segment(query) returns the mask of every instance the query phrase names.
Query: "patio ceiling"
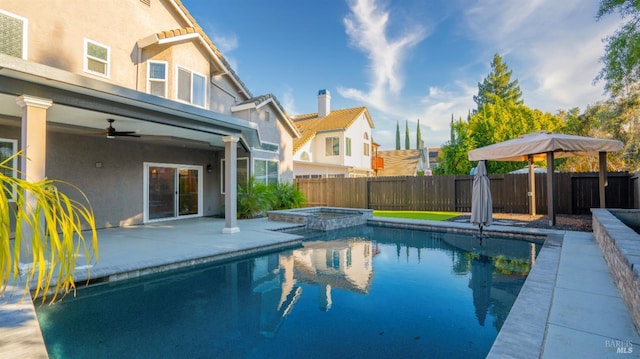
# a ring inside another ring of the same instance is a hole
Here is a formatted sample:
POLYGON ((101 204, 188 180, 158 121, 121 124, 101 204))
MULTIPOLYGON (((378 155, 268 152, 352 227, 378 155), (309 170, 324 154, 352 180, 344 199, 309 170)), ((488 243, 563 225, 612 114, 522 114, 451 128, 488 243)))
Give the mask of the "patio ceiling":
MULTIPOLYGON (((107 118, 115 119, 114 127, 119 131, 134 131, 142 137, 131 140, 159 143, 172 143, 187 147, 210 148, 224 148, 223 136, 235 136, 240 138, 239 144, 246 149, 260 146, 260 138, 255 124, 227 115, 214 112, 114 85, 104 81, 97 80, 0 54, 0 61, 3 65, 0 69, 0 115, 18 120, 21 116, 21 109, 16 103, 16 98, 24 93, 53 100, 53 104, 47 113, 48 129, 55 131, 97 136, 108 126, 107 118)), ((19 125, 19 121, 0 119, 0 123, 11 125, 19 125)))

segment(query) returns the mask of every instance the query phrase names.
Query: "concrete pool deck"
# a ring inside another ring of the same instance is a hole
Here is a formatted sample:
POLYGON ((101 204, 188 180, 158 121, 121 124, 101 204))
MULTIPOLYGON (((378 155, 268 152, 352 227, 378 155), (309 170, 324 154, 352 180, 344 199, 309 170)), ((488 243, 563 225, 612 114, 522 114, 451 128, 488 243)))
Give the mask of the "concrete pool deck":
MULTIPOLYGON (((640 355, 640 338, 609 272, 603 257, 592 233, 509 227, 505 224, 488 227, 494 232, 517 233, 528 235, 547 235, 548 239, 522 291, 501 331, 489 356, 497 358, 570 357, 590 358, 619 357, 621 351, 631 358, 640 355)), ((239 221, 240 233, 222 235, 223 219, 198 218, 138 226, 99 230, 100 260, 91 270, 91 278, 106 277, 115 280, 191 264, 231 258, 300 245, 300 237, 271 230, 297 226, 295 224, 269 221, 265 218, 239 221)), ((18 290, 11 292, 9 288, 4 298, 0 298, 0 358, 46 358, 47 354, 32 303, 28 300, 19 303, 22 293, 18 290)), ((376 222, 391 225, 400 223, 417 224, 466 230, 472 229, 471 224, 461 223, 382 219, 375 217, 376 222)))

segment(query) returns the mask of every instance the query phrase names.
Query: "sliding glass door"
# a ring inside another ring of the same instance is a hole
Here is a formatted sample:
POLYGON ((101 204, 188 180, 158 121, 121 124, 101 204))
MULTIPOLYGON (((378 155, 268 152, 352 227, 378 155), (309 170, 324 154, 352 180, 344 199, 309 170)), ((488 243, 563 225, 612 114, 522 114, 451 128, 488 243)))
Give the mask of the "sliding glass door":
POLYGON ((202 168, 198 166, 188 166, 145 163, 145 220, 151 221, 176 218, 184 216, 197 216, 201 214, 202 203, 202 182, 200 177, 202 172, 202 168))

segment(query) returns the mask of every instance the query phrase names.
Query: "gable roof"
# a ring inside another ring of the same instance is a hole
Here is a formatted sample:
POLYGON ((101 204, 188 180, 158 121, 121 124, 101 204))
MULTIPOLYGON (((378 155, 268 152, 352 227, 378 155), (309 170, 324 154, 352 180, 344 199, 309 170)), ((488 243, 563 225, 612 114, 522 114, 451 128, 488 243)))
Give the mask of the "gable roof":
POLYGON ((272 103, 278 112, 283 121, 285 125, 292 132, 292 137, 296 138, 300 137, 300 133, 294 124, 284 108, 277 99, 275 95, 271 94, 264 95, 250 98, 233 106, 230 111, 234 112, 251 109, 258 109, 270 103, 272 103))
POLYGON ((396 150, 378 151, 378 156, 384 158, 384 169, 378 171, 378 176, 415 176, 416 174, 418 164, 423 154, 422 150, 413 149, 408 150, 396 150))
POLYGON ((295 125, 301 134, 299 138, 294 140, 293 149, 294 153, 298 151, 301 147, 312 139, 318 132, 333 131, 341 131, 350 127, 360 115, 364 113, 371 127, 374 127, 373 123, 366 107, 363 106, 354 108, 333 110, 325 117, 318 118, 318 113, 313 113, 294 116, 292 118, 295 125))
POLYGON ((167 0, 184 20, 188 26, 178 29, 171 29, 157 33, 151 35, 138 41, 138 46, 141 48, 157 43, 159 44, 185 40, 191 38, 200 40, 205 48, 210 54, 220 71, 216 73, 212 73, 212 75, 218 75, 227 74, 238 87, 239 90, 248 98, 254 97, 244 83, 243 83, 227 61, 204 31, 182 3, 180 0, 167 0))

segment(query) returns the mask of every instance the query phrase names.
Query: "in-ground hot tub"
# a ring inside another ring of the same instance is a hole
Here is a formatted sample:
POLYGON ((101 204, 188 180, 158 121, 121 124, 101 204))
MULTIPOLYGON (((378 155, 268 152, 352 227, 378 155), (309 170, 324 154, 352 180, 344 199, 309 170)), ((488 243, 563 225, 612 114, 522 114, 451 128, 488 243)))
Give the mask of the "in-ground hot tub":
POLYGON ((335 207, 311 207, 307 208, 303 208, 286 210, 272 211, 267 212, 269 220, 304 224, 307 229, 326 231, 365 224, 367 220, 373 217, 373 210, 369 209, 337 208, 335 207))

